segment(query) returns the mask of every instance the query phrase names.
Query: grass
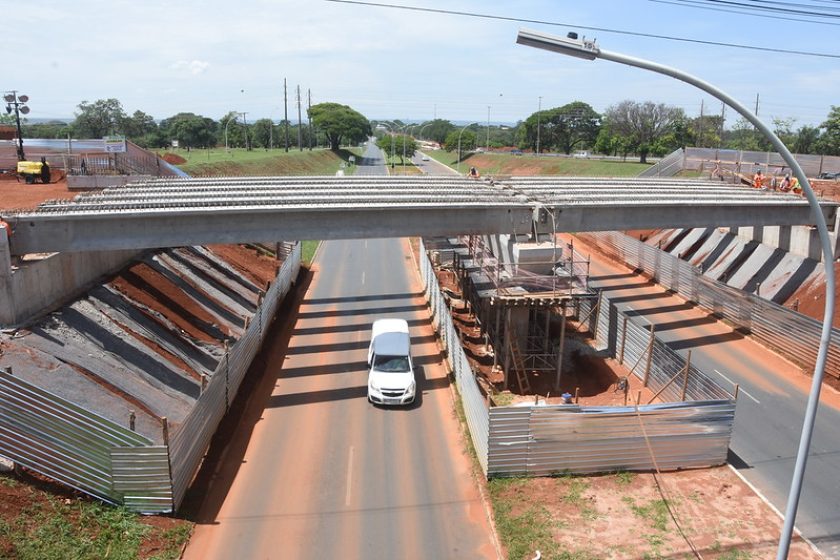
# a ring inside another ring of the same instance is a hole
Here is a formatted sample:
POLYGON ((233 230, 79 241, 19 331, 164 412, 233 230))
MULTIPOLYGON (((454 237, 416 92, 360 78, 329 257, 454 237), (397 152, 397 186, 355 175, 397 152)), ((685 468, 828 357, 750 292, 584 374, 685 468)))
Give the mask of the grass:
POLYGON ((306 267, 312 266, 311 265, 318 247, 321 241, 307 240, 302 241, 301 254, 301 264, 306 267))
MULTIPOLYGON (((12 521, 0 521, 0 538, 11 544, 15 559, 25 560, 98 559, 104 558, 125 559, 138 559, 144 539, 156 529, 141 522, 139 516, 123 509, 90 502, 56 498, 45 494, 45 499, 36 499, 12 521)), ((181 549, 188 538, 192 528, 191 524, 186 523, 181 526, 165 531, 162 536, 166 547, 153 558, 163 560, 179 558, 181 549)))
POLYGON ((187 160, 185 164, 179 164, 178 167, 193 176, 256 176, 267 175, 274 176, 283 175, 287 176, 300 175, 333 175, 345 164, 345 174, 352 174, 355 167, 348 164, 350 155, 355 155, 346 149, 335 152, 324 149, 318 149, 299 151, 291 149, 288 153, 281 149, 268 150, 262 149, 255 149, 249 152, 242 147, 228 150, 216 149, 175 150, 169 151, 187 160))
POLYGON ((652 500, 645 504, 641 505, 637 504, 633 498, 625 497, 621 500, 627 504, 635 515, 650 522, 652 528, 663 532, 667 530, 669 515, 668 507, 666 501, 662 499, 652 500))
MULTIPOLYGON (((523 175, 523 168, 528 168, 529 172, 539 175, 568 176, 634 177, 650 166, 646 164, 641 164, 636 161, 627 161, 592 159, 583 159, 549 156, 536 157, 532 154, 516 155, 490 152, 483 154, 466 154, 461 164, 461 172, 465 173, 474 165, 482 175, 523 175)), ((457 151, 449 152, 442 150, 431 150, 424 153, 442 163, 457 170, 457 151)))
POLYGON ((558 546, 553 537, 553 521, 547 510, 537 504, 522 505, 515 497, 510 496, 510 490, 526 483, 525 479, 509 478, 496 478, 490 480, 488 484, 493 507, 497 530, 503 543, 507 549, 509 558, 532 558, 536 549, 540 550, 544 558, 555 558, 558 552, 558 546))

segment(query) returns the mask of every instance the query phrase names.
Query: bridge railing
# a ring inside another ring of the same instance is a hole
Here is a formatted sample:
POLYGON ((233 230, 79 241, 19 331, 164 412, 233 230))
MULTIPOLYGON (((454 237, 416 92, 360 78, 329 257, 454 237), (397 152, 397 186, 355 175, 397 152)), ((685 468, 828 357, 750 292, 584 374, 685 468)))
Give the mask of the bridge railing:
MULTIPOLYGON (((821 322, 758 296, 731 287, 704 276, 696 266, 620 232, 599 232, 593 233, 577 234, 580 238, 595 243, 602 252, 640 270, 664 287, 677 293, 689 301, 697 303, 700 307, 729 322, 742 331, 750 333, 756 340, 772 349, 786 358, 807 368, 813 369, 819 345, 822 327, 821 322)), ((826 367, 826 374, 840 380, 840 329, 833 328, 826 367)))

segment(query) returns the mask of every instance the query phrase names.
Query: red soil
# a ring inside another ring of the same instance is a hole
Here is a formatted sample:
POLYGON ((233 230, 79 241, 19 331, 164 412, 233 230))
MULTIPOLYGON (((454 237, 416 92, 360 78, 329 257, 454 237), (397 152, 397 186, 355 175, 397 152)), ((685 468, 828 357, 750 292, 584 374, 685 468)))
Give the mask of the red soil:
POLYGON ((246 277, 263 290, 267 288, 268 283, 276 277, 279 261, 250 248, 238 245, 208 245, 208 249, 231 265, 235 270, 246 277))

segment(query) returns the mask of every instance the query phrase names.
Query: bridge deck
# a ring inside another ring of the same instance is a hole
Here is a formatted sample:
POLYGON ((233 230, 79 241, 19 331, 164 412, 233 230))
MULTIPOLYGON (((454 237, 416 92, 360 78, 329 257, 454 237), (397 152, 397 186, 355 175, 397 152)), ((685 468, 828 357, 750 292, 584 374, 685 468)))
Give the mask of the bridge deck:
MULTIPOLYGON (((285 239, 326 239, 484 233, 522 233, 530 230, 535 209, 541 208, 549 231, 588 231, 670 227, 746 226, 807 224, 814 222, 807 201, 798 196, 712 182, 688 180, 569 178, 530 177, 478 181, 460 177, 246 177, 155 180, 78 196, 74 200, 50 201, 29 212, 12 213, 7 219, 13 226, 12 253, 161 247, 218 243, 273 241, 285 239)), ((829 216, 837 205, 829 202, 822 210, 829 216)))

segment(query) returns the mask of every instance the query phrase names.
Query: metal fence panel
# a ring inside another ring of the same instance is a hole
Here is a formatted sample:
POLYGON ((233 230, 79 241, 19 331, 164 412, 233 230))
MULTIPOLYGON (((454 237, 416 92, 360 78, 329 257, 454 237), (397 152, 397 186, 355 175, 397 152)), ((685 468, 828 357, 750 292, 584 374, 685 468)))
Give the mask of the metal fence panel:
POLYGON ((438 331, 445 351, 447 361, 456 378, 456 386, 459 392, 475 452, 486 475, 488 471, 488 445, 489 423, 487 405, 468 360, 463 350, 450 314, 440 290, 440 286, 434 273, 434 269, 421 239, 419 260, 425 292, 433 319, 433 324, 438 331))
MULTIPOLYGON (((656 254, 645 253, 645 262, 638 266, 664 287, 670 288, 669 281, 673 268, 681 269, 683 289, 679 290, 680 295, 729 322, 738 328, 749 332, 756 340, 804 367, 813 369, 820 340, 822 326, 821 322, 762 298, 731 287, 704 276, 699 269, 675 256, 650 247, 656 254), (687 283, 692 285, 692 289, 684 289, 687 283)), ((608 255, 623 259, 629 253, 639 253, 638 246, 647 244, 618 232, 577 234, 582 238, 594 243, 608 255)), ((840 329, 832 329, 825 373, 840 380, 840 329)))
MULTIPOLYGON (((230 349, 222 360, 190 413, 174 433, 170 442, 170 456, 174 501, 176 507, 180 504, 217 428, 229 405, 235 396, 243 378, 259 348, 266 330, 259 316, 254 316, 245 333, 230 349)), ((283 263, 277 277, 263 298, 263 305, 273 311, 264 314, 270 320, 298 273, 300 266, 301 247, 299 242, 283 263)))
POLYGON ((600 472, 705 467, 725 463, 734 419, 735 401, 694 402, 657 404, 634 407, 588 407, 569 405, 513 407, 497 407, 490 410, 490 447, 489 476, 543 476, 566 472, 579 474, 600 472))
MULTIPOLYGON (((62 484, 110 503, 122 503, 123 495, 115 481, 112 465, 111 451, 115 448, 146 448, 152 445, 152 441, 109 420, 1 370, 0 372, 0 454, 25 467, 50 477, 62 484)), ((163 499, 152 512, 167 512, 172 510, 172 501, 163 499)), ((165 478, 154 480, 155 485, 168 484, 169 476, 167 471, 165 478)), ((147 466, 141 461, 138 466, 147 466)))

